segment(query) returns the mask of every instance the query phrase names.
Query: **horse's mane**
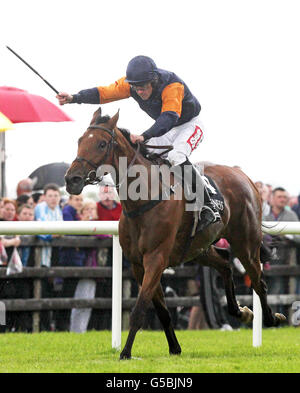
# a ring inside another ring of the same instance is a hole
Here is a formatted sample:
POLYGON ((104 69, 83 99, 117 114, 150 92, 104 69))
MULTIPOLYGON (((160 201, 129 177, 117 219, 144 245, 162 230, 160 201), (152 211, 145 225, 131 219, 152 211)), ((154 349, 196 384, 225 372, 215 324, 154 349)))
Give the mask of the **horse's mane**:
MULTIPOLYGON (((118 126, 118 129, 130 144, 136 151, 137 147, 137 144, 132 143, 130 139, 130 131, 124 128, 119 128, 118 126)), ((111 119, 109 115, 103 116, 99 115, 96 119, 94 124, 96 125, 106 123, 111 119)), ((147 145, 141 144, 140 147, 140 152, 146 159, 147 157, 148 154, 149 156, 149 152, 146 146, 147 145)))

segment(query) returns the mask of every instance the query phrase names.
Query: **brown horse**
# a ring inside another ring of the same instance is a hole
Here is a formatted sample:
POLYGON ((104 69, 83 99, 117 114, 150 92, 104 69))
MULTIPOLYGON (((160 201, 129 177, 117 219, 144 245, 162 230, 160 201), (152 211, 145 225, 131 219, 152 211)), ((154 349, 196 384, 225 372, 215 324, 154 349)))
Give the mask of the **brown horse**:
MULTIPOLYGON (((131 264, 134 275, 140 285, 140 292, 130 319, 130 329, 126 344, 120 356, 121 359, 129 359, 136 333, 142 327, 147 309, 152 301, 164 329, 169 346, 169 354, 181 354, 181 349, 171 323, 170 315, 166 307, 160 282, 163 271, 169 266, 176 266, 182 262, 183 251, 189 240, 194 220, 193 213, 185 210, 185 199, 176 199, 173 193, 168 200, 152 201, 149 193, 149 200, 133 200, 129 197, 125 200, 121 200, 123 211, 119 224, 119 237, 123 252, 131 264)), ((228 240, 235 255, 239 258, 251 279, 252 285, 261 301, 265 326, 277 326, 286 318, 280 314, 273 314, 267 303, 267 289, 261 273, 260 251, 262 238, 261 223, 261 208, 260 197, 256 188, 250 179, 240 169, 220 165, 206 164, 203 171, 214 180, 224 197, 225 205, 222 221, 214 223, 195 235, 184 255, 184 262, 193 260, 203 265, 214 267, 223 277, 229 313, 246 322, 252 322, 253 313, 246 307, 240 307, 236 301, 232 273, 229 263, 219 255, 212 245, 214 241, 224 237, 228 240)), ((100 107, 94 114, 90 125, 78 143, 78 154, 68 171, 65 178, 68 192, 72 194, 80 194, 84 186, 95 179, 96 169, 108 163, 116 170, 119 184, 127 177, 127 188, 134 180, 126 173, 120 174, 119 159, 126 157, 131 166, 135 164, 142 165, 150 175, 152 163, 131 143, 128 131, 117 128, 118 112, 113 118, 101 117, 100 107)))

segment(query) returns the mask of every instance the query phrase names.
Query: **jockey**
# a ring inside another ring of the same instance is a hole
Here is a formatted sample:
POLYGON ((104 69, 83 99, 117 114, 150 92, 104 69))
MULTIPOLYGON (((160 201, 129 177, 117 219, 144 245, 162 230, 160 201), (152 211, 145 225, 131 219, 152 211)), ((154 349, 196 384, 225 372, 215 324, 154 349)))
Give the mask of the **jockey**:
MULTIPOLYGON (((198 146, 203 138, 203 127, 199 118, 201 107, 199 102, 192 94, 186 84, 174 73, 157 68, 156 64, 151 58, 144 56, 136 56, 129 63, 127 67, 126 76, 118 80, 114 84, 84 90, 72 95, 62 92, 56 96, 61 106, 67 103, 75 103, 102 104, 131 97, 137 102, 142 110, 155 120, 154 124, 140 135, 130 134, 132 143, 143 142, 150 145, 172 145, 174 149, 167 153, 167 158, 171 165, 179 166, 183 169, 186 164, 192 167, 192 187, 199 183, 204 193, 204 206, 202 205, 199 212, 201 229, 212 223, 220 220, 220 214, 211 199, 205 183, 197 170, 188 159, 191 154, 198 146)), ((156 149, 148 149, 153 153, 156 149)))

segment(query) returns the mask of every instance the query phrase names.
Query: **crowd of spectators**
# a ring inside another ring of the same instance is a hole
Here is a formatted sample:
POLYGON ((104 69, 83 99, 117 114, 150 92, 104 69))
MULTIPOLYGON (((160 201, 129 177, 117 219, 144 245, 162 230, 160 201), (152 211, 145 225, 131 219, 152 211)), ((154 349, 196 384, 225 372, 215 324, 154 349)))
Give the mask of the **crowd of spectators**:
MULTIPOLYGON (((270 184, 266 184, 258 180, 255 184, 261 197, 262 205, 262 221, 267 222, 267 221, 276 222, 292 222, 300 220, 300 196, 291 196, 285 188, 281 187, 277 187, 273 188, 270 184)), ((263 242, 265 249, 269 255, 264 257, 263 264, 263 268, 264 272, 271 271, 276 266, 300 266, 300 235, 281 234, 279 229, 277 235, 263 234, 263 242)), ((265 275, 269 295, 300 295, 300 276, 276 275, 265 275)), ((271 306, 273 312, 279 312, 284 314, 290 322, 293 313, 292 308, 292 304, 288 305, 277 304, 271 306)), ((249 289, 248 293, 250 294, 251 282, 243 267, 233 254, 233 263, 237 270, 244 275, 244 283, 249 289)))
MULTIPOLYGON (((261 181, 256 181, 255 185, 258 190, 261 197, 262 207, 262 221, 270 221, 274 222, 279 221, 285 222, 300 221, 300 196, 291 196, 288 191, 282 187, 277 187, 273 188, 270 184, 266 184, 261 181)), ((279 230, 277 235, 272 235, 264 234, 263 239, 263 243, 266 251, 269 254, 263 262, 263 268, 264 272, 271 271, 274 267, 279 265, 292 266, 300 266, 300 235, 282 235, 279 230)), ((269 295, 300 295, 300 276, 276 275, 265 275, 269 295)), ((230 261, 234 270, 241 274, 242 280, 235 276, 235 283, 238 288, 237 293, 244 295, 246 294, 251 295, 252 291, 250 279, 241 263, 231 251, 230 245, 225 239, 221 239, 215 246, 227 249, 230 261)), ((192 307, 190 314, 189 328, 193 329, 198 328, 207 328, 207 322, 205 319, 205 315, 201 305, 192 307)), ((288 323, 291 323, 293 311, 292 304, 288 305, 277 304, 271 306, 273 312, 279 312, 287 316, 288 323)), ((200 294, 200 281, 196 280, 198 287, 198 291, 193 294, 200 294)), ((232 330, 225 320, 224 325, 225 329, 232 330)))
MULTIPOLYGON (((91 199, 85 198, 81 195, 70 195, 67 201, 62 198, 59 187, 55 184, 47 184, 42 193, 33 193, 30 179, 26 179, 18 183, 16 199, 2 198, 0 202, 0 221, 29 221, 112 220, 119 220, 121 212, 121 204, 117 202, 114 188, 109 185, 104 185, 99 188, 99 198, 97 202, 91 199)), ((82 247, 52 247, 52 241, 60 235, 36 235, 48 245, 39 248, 39 254, 40 267, 66 266, 71 267, 95 267, 101 265, 111 265, 111 249, 102 249, 82 247)), ((42 298, 64 297, 87 298, 94 298, 98 290, 105 297, 101 282, 91 279, 57 278, 53 279, 42 279, 42 288, 41 292, 42 298)), ((91 318, 92 309, 73 309, 72 310, 44 311, 40 312, 40 331, 47 331, 52 330, 82 332, 86 331, 91 320, 97 321, 97 317, 91 318)), ((0 241, 0 267, 8 267, 13 258, 19 258, 24 267, 36 267, 37 251, 35 247, 23 245, 19 236, 1 236, 0 241)), ((33 297, 33 281, 29 279, 8 280, 0 280, 0 299, 24 299, 33 297)), ((32 331, 32 318, 30 312, 7 312, 6 319, 6 326, 0 326, 0 331, 32 331)), ((110 328, 107 321, 111 318, 105 316, 106 328, 110 328)), ((95 235, 100 238, 109 237, 111 235, 95 235)), ((98 321, 98 328, 103 328, 102 323, 98 321)), ((106 294, 109 298, 111 293, 106 294)))
MULTIPOLYGON (((255 182, 262 198, 263 216, 263 221, 275 221, 290 222, 299 221, 300 217, 300 194, 298 197, 289 195, 288 191, 282 187, 278 187, 274 188, 261 182, 255 182)), ((276 235, 264 235, 264 244, 270 249, 271 255, 267 264, 264 264, 264 270, 271 270, 273 266, 279 265, 294 266, 300 265, 300 235, 293 235, 289 234, 283 235, 279 233, 276 235)), ((289 294, 295 295, 300 295, 300 277, 278 276, 267 277, 268 293, 272 295, 289 294)), ((292 311, 290 307, 280 305, 272 306, 273 312, 282 312, 289 318, 292 311)))
MULTIPOLYGON (((33 193, 30 180, 26 179, 18 183, 16 199, 0 198, 0 221, 37 221, 119 220, 121 212, 121 204, 117 202, 114 188, 109 185, 99 187, 99 200, 96 202, 81 195, 70 195, 67 201, 62 198, 59 187, 54 184, 47 184, 42 192, 33 193)), ((40 267, 58 266, 81 267, 111 266, 112 257, 110 248, 101 249, 93 248, 63 247, 51 247, 51 243, 57 235, 39 235, 37 236, 49 245, 40 249, 40 267)), ((44 311, 40 312, 40 330, 56 330, 61 331, 84 332, 89 328, 110 328, 111 312, 103 310, 75 309, 70 310, 44 311)), ((107 280, 95 279, 56 278, 56 279, 42 279, 42 298, 63 297, 70 297, 91 299, 95 297, 110 297, 111 291, 111 284, 107 284, 107 280)), ((259 181, 255 183, 260 194, 262 202, 263 221, 300 221, 300 197, 292 196, 282 187, 273 188, 269 185, 259 181)), ((300 235, 264 235, 264 243, 270 251, 270 259, 264 263, 264 270, 269 270, 276 265, 296 266, 300 264, 300 235)), ((13 258, 19 257, 24 267, 35 267, 36 253, 34 247, 23 245, 19 236, 1 236, 0 241, 0 267, 7 267, 13 258)), ((14 280, 0 280, 0 298, 16 299, 33 298, 33 280, 27 279, 14 280)), ((300 294, 300 277, 276 276, 269 276, 267 280, 269 294, 300 294)), ((32 331, 32 317, 30 312, 7 312, 7 323, 5 327, 0 327, 4 331, 32 331)), ((195 307, 190 310, 189 329, 207 327, 203 312, 199 312, 199 308, 195 307)), ((233 256, 232 261, 234 267, 244 275, 243 283, 250 288, 251 283, 241 265, 233 256)), ((283 306, 277 305, 272 307, 275 312, 286 313, 290 310, 283 306)), ((125 268, 129 267, 128 261, 124 260, 125 268)), ((98 235, 100 239, 110 235, 98 235)), ((231 248, 223 239, 226 248, 231 248)), ((181 290, 174 288, 175 292, 181 290)))

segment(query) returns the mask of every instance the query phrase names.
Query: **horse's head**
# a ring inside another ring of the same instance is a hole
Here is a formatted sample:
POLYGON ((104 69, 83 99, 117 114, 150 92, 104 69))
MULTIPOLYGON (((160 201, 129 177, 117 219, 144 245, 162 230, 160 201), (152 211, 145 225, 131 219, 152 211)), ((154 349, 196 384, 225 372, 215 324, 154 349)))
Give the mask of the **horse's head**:
POLYGON ((77 156, 66 173, 65 179, 67 191, 71 194, 75 194, 77 195, 81 193, 85 185, 90 184, 96 179, 96 172, 97 168, 104 164, 112 163, 112 158, 115 141, 115 129, 119 116, 119 112, 111 118, 107 117, 101 117, 101 107, 94 114, 93 118, 88 128, 81 138, 79 138, 77 156))

